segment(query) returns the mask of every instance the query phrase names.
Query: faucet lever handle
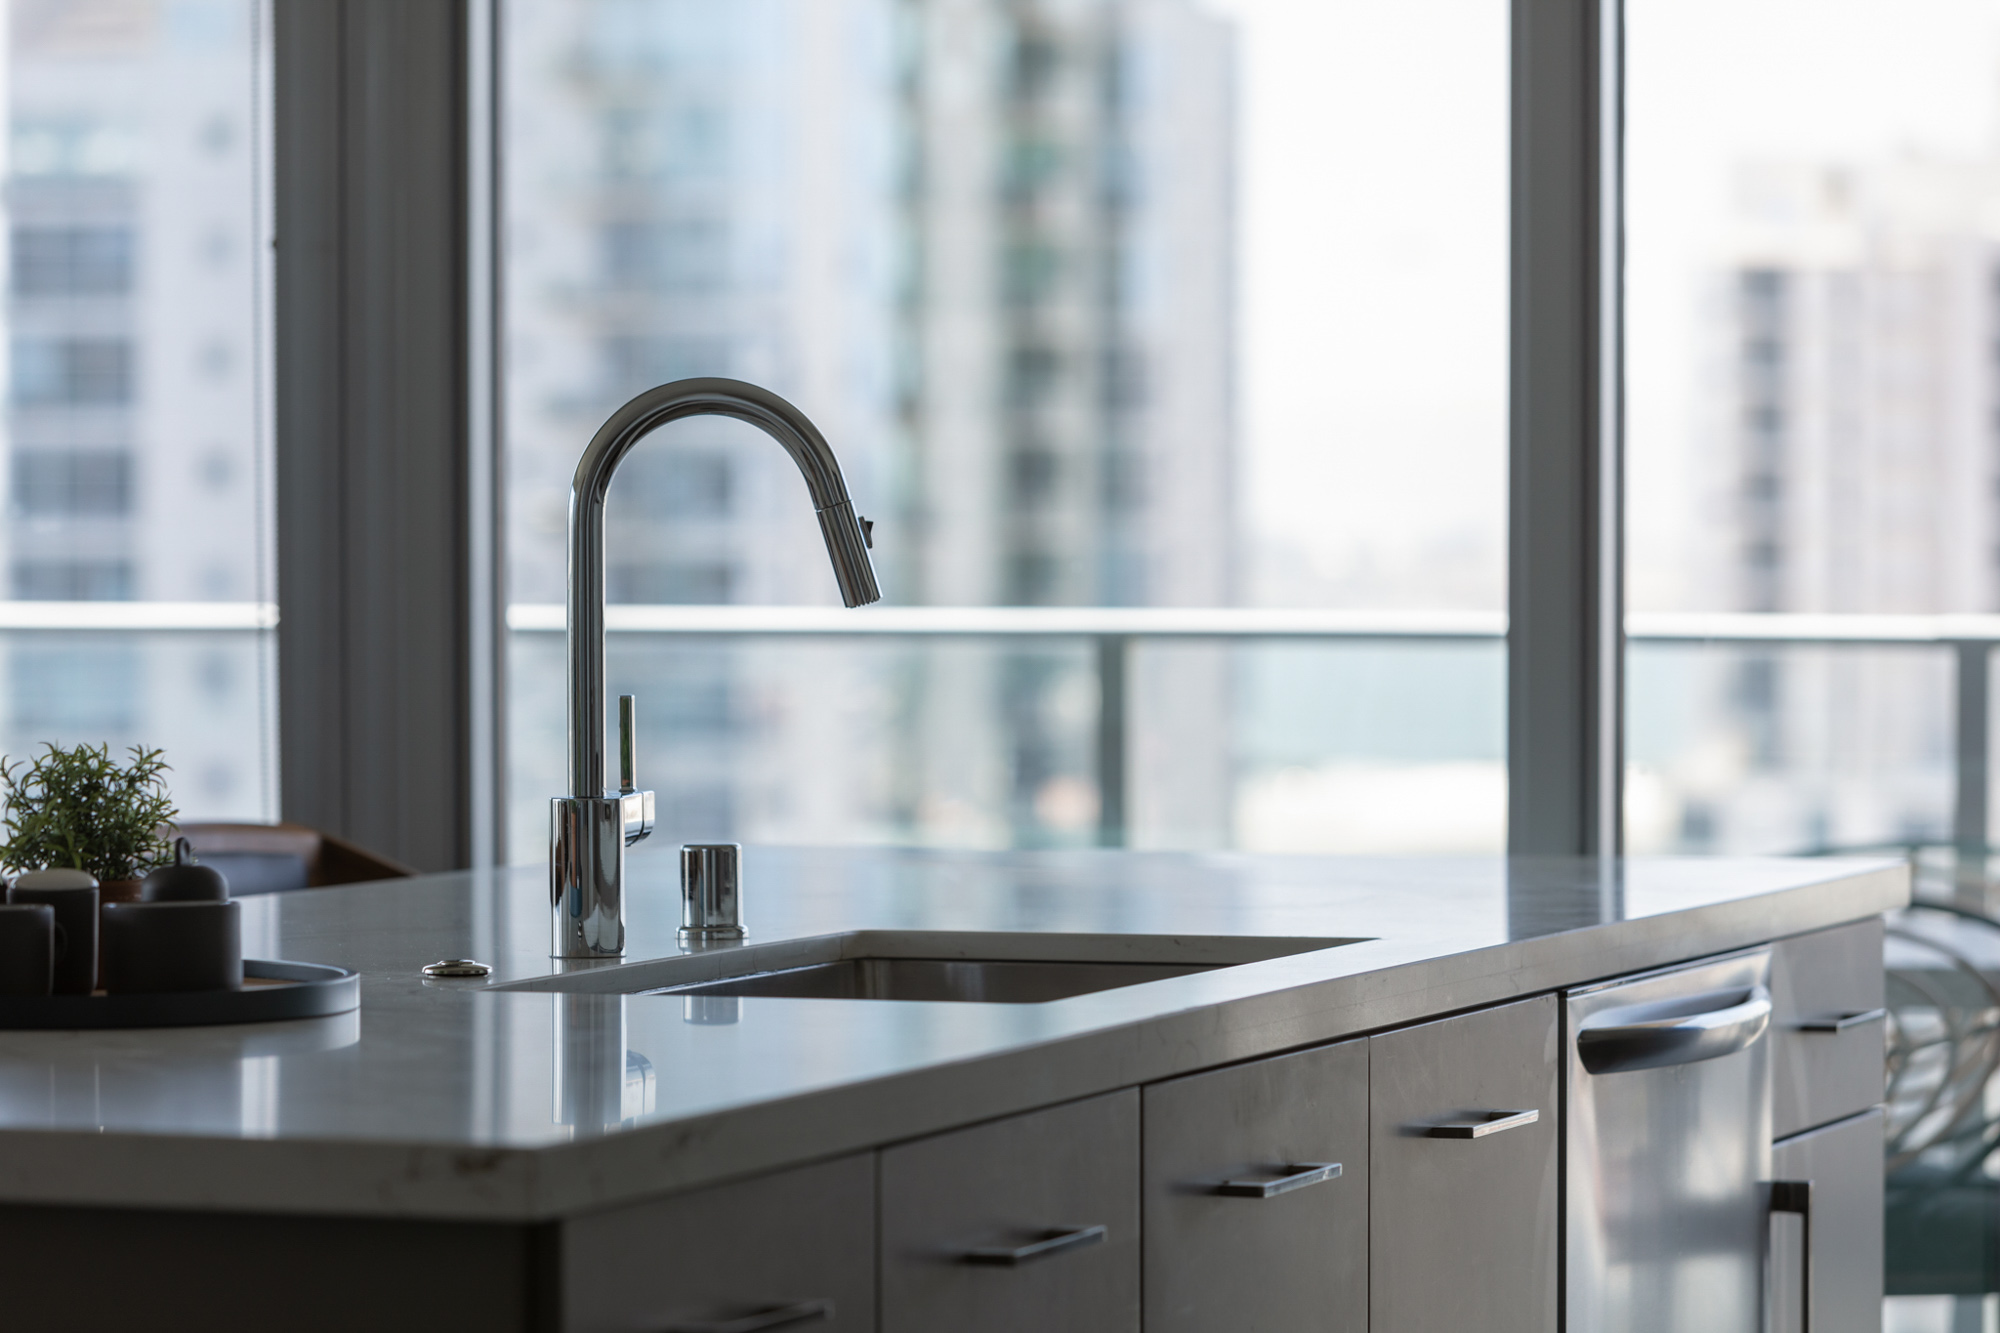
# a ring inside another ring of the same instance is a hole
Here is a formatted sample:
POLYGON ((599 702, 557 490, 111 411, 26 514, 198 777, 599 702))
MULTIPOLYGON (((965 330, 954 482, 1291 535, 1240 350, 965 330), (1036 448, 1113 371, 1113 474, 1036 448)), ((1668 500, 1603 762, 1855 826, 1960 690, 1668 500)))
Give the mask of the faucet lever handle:
POLYGON ((619 696, 618 703, 620 794, 629 794, 637 791, 635 744, 635 696, 627 694, 619 696))
POLYGON ((628 846, 647 837, 652 830, 655 818, 655 797, 651 791, 642 792, 637 789, 635 747, 635 696, 622 694, 619 698, 619 744, 620 782, 618 794, 624 840, 628 846))

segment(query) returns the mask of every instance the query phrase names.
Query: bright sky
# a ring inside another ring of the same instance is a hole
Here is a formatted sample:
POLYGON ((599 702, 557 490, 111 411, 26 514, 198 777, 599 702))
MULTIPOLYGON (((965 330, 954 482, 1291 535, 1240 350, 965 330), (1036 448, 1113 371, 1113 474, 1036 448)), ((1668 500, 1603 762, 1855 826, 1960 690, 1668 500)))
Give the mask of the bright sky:
MULTIPOLYGON (((1491 565, 1504 551, 1506 262, 1506 10, 1504 0, 1207 0, 1240 23, 1242 68, 1243 418, 1249 463, 1244 507, 1254 536, 1289 543, 1323 573, 1338 574, 1364 559, 1381 568, 1409 567, 1439 543, 1475 549, 1474 565, 1491 565)), ((1498 605, 1503 586, 1495 568, 1484 604, 1498 605)))
MULTIPOLYGON (((1243 420, 1249 465, 1244 508, 1254 535, 1289 546, 1329 577, 1372 567, 1380 593, 1409 605, 1500 605, 1505 522, 1507 28, 1504 0, 1204 0, 1237 20, 1242 34, 1243 420)), ((1686 596, 1676 577, 1701 530, 1688 503, 1689 382, 1698 336, 1692 320, 1703 262, 1726 215, 1729 168, 1748 157, 1868 158, 1905 146, 1962 155, 1993 151, 2000 77, 2000 0, 1629 0, 1629 306, 1634 604, 1668 605, 1686 596)))

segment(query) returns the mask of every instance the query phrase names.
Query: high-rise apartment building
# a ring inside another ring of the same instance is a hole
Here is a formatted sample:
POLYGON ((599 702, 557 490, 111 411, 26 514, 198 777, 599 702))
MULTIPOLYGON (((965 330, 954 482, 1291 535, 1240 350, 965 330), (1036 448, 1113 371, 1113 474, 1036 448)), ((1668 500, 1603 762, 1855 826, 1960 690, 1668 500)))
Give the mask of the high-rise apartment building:
POLYGON ((1228 26, 1185 0, 1067 4, 981 0, 902 0, 910 35, 900 110, 906 146, 904 224, 910 250, 897 322, 908 349, 899 403, 912 446, 906 505, 915 527, 903 558, 915 600, 963 604, 1223 605, 1232 599, 1233 66, 1228 26))
MULTIPOLYGON (((560 600, 564 497, 577 453, 604 416, 633 391, 692 374, 761 381, 800 404, 834 442, 863 510, 878 521, 877 555, 889 599, 907 604, 1222 604, 1233 597, 1233 67, 1228 28, 1188 0, 757 0, 731 5, 617 0, 517 0, 508 7, 510 599, 560 600)), ((668 825, 691 836, 852 837, 855 830, 976 842, 1088 837, 1093 780, 1072 713, 1095 706, 1081 646, 1008 652, 989 645, 877 650, 651 646, 614 643, 610 672, 649 689, 668 825), (857 706, 832 719, 798 702, 835 677, 857 706)), ((678 423, 641 448, 614 490, 607 561, 610 597, 625 602, 827 603, 834 597, 797 475, 783 454, 736 422, 678 423)), ((1211 760, 1154 785, 1152 819, 1171 821, 1176 799, 1225 811, 1227 678, 1220 659, 1184 654, 1140 674, 1152 705, 1215 734, 1211 760)), ((537 837, 561 713, 552 645, 531 641, 515 652, 516 846, 537 837)))
MULTIPOLYGON (((1713 484, 1704 506, 1720 537, 1706 544, 1701 605, 1752 612, 1944 613, 2000 610, 2000 165, 1905 158, 1837 167, 1781 164, 1744 168, 1736 180, 1743 223, 1709 296, 1704 475, 1713 484)), ((1740 762, 1751 774, 1772 774, 1765 797, 1736 801, 1734 819, 1756 827, 1719 830, 1698 798, 1690 807, 1690 840, 1803 846, 1942 834, 1938 813, 1947 809, 1950 692, 1938 656, 1893 650, 1751 652, 1714 685, 1742 734, 1740 762)))
MULTIPOLYGON (((8 396, 0 447, 5 489, 4 596, 15 601, 261 602, 271 597, 262 524, 265 300, 259 281, 267 230, 260 189, 258 6, 245 0, 199 0, 162 6, 138 0, 16 0, 6 7, 4 202, 8 396)), ((192 814, 271 813, 269 757, 264 746, 268 655, 256 635, 37 634, 12 636, 1 653, 0 751, 19 757, 43 741, 141 743, 166 748, 180 804, 192 814)))
POLYGON ((1718 506, 1737 532, 1718 571, 1729 604, 1741 610, 1837 612, 1965 612, 2000 608, 2000 252, 2000 165, 1910 160, 1847 168, 1765 167, 1743 172, 1740 185, 1748 221, 1715 312, 1729 331, 1717 365, 1718 436, 1730 453, 1718 506))
MULTIPOLYGON (((904 0, 907 45, 900 119, 909 140, 902 198, 910 253, 898 315, 906 370, 899 396, 906 448, 902 572, 912 601, 1041 605, 1221 605, 1233 601, 1235 452, 1233 411, 1234 141, 1231 29, 1186 0, 1082 4, 904 0)), ((904 823, 948 834, 970 810, 1005 810, 1016 836, 1073 834, 1093 802, 1066 699, 1092 683, 1073 657, 987 655, 934 662, 910 688, 910 725, 921 739, 902 764, 904 823)), ((1230 684, 1221 650, 1184 650, 1155 658, 1140 676, 1140 706, 1163 724, 1140 732, 1167 742, 1126 819, 1150 835, 1227 836, 1215 813, 1228 810, 1230 684)))

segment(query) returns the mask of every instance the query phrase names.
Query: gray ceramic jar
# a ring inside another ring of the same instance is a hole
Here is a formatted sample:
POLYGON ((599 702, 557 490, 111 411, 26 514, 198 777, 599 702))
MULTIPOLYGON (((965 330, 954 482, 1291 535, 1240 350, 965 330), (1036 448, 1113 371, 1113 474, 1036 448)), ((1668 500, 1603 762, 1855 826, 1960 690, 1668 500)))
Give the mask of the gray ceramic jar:
POLYGON ((171 902, 107 903, 102 914, 105 949, 105 984, 108 994, 129 994, 232 990, 242 987, 240 904, 236 902, 171 902))

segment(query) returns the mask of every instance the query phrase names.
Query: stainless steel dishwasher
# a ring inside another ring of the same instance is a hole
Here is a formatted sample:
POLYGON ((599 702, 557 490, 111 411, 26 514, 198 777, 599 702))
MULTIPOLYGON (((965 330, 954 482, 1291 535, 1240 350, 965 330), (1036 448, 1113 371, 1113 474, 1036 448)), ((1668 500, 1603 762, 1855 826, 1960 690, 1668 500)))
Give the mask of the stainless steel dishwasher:
POLYGON ((1770 1212, 1771 1102, 1768 1054, 1770 952, 1761 950, 1569 992, 1567 999, 1567 1148, 1565 1296, 1568 1333, 1755 1333, 1764 1326, 1764 1275, 1770 1212))

